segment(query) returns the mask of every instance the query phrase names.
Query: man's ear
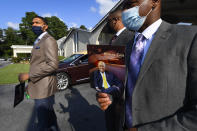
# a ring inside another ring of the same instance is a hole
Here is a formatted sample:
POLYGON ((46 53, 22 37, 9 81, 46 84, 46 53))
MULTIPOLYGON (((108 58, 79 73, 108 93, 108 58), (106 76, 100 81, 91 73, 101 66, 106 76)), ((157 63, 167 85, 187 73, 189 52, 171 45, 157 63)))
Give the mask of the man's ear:
POLYGON ((48 29, 48 25, 44 25, 43 27, 43 31, 46 31, 48 29))

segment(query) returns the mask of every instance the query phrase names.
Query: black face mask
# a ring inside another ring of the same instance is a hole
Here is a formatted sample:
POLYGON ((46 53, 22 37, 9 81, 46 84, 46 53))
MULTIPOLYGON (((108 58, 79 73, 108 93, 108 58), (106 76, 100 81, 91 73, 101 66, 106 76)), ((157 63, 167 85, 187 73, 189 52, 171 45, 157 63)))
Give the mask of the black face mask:
POLYGON ((42 28, 41 26, 32 26, 32 31, 38 36, 43 33, 42 28))

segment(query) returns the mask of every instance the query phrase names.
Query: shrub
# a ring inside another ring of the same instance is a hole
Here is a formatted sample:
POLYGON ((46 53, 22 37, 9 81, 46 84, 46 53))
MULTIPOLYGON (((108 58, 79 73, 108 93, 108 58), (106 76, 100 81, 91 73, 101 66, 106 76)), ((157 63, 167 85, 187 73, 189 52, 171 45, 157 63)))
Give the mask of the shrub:
POLYGON ((19 62, 23 59, 20 57, 12 57, 12 62, 15 63, 21 63, 19 62))
POLYGON ((59 61, 64 59, 66 57, 62 56, 58 56, 59 61))

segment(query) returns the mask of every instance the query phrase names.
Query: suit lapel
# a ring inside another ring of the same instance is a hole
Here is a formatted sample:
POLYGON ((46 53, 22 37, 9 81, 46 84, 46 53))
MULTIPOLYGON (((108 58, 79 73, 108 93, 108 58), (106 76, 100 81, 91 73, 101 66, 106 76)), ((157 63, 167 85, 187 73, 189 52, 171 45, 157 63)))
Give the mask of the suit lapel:
MULTIPOLYGON (((127 29, 123 30, 122 34, 121 32, 119 36, 118 35, 116 39, 115 42, 120 40, 126 33, 126 30, 127 29)), ((121 44, 122 44, 122 43, 121 42, 121 44)))
POLYGON ((136 88, 137 87, 142 79, 146 72, 149 68, 155 59, 159 54, 159 48, 160 48, 166 43, 168 39, 171 34, 171 25, 167 23, 164 20, 161 25, 155 35, 149 48, 143 63, 141 68, 139 74, 136 84, 136 88))
POLYGON ((133 44, 134 42, 134 37, 135 35, 132 36, 133 38, 127 43, 126 48, 126 54, 125 58, 127 67, 129 66, 130 58, 131 53, 133 44))
POLYGON ((38 45, 39 45, 48 37, 48 33, 47 33, 35 44, 38 45))
POLYGON ((48 36, 48 33, 46 34, 34 45, 32 50, 31 53, 31 57, 30 64, 32 60, 32 55, 33 55, 35 50, 37 49, 35 49, 38 45, 40 48, 40 44, 47 38, 48 38, 49 34, 48 36))

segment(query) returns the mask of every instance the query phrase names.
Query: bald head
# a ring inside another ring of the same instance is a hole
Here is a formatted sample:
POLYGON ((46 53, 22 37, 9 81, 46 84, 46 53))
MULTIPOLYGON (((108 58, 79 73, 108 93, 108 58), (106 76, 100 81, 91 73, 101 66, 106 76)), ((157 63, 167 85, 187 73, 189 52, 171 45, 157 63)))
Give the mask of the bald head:
POLYGON ((103 61, 99 61, 98 64, 98 68, 100 72, 104 73, 105 71, 105 63, 103 61))

